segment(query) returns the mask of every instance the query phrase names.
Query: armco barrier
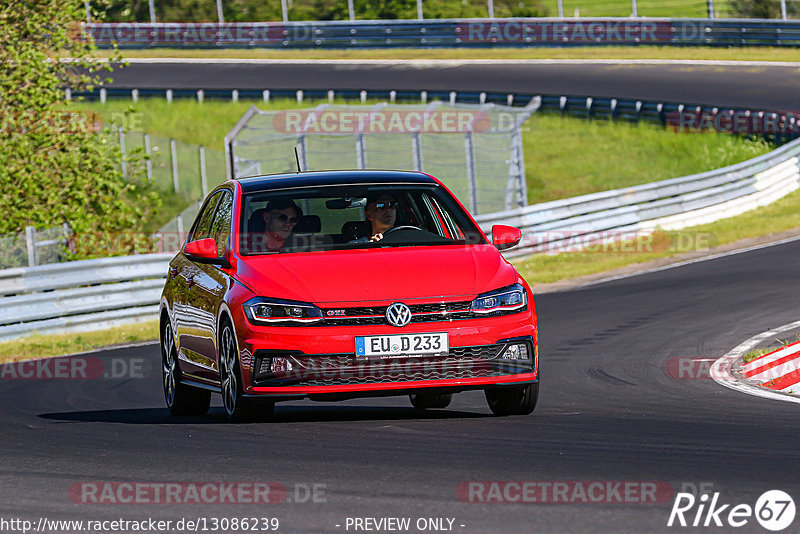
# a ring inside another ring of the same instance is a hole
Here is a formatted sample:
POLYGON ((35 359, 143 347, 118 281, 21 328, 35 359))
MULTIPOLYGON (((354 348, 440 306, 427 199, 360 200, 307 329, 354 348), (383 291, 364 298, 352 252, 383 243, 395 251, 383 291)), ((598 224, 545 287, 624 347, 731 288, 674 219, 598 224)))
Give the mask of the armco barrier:
POLYGON ((24 268, 0 270, 0 341, 9 340, 35 332, 44 333, 95 330, 133 322, 157 318, 158 304, 172 254, 149 254, 86 260, 24 268))
POLYGON ((769 153, 735 165, 703 173, 647 184, 554 201, 476 217, 482 228, 488 232, 493 224, 507 224, 521 228, 524 236, 521 246, 509 251, 506 256, 516 256, 543 251, 559 251, 577 238, 590 243, 590 238, 610 232, 614 233, 648 231, 658 228, 674 230, 715 221, 770 203, 800 187, 800 138, 769 153))
POLYGON ((614 18, 519 18, 515 19, 451 19, 429 20, 337 21, 233 23, 91 23, 83 25, 84 30, 93 37, 99 47, 141 48, 158 47, 195 48, 338 48, 413 47, 484 47, 630 45, 777 46, 800 46, 800 21, 746 19, 614 18))

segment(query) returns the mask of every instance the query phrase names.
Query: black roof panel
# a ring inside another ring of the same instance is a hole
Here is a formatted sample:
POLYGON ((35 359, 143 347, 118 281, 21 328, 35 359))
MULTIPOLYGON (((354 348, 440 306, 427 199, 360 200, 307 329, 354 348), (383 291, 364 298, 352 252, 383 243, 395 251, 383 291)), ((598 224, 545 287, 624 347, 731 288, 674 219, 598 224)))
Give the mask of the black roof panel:
POLYGON ((364 184, 379 183, 377 184, 409 183, 432 184, 436 183, 431 177, 420 172, 406 171, 355 170, 336 170, 332 171, 310 171, 299 173, 278 174, 243 178, 237 179, 245 193, 287 188, 323 186, 329 185, 364 184))

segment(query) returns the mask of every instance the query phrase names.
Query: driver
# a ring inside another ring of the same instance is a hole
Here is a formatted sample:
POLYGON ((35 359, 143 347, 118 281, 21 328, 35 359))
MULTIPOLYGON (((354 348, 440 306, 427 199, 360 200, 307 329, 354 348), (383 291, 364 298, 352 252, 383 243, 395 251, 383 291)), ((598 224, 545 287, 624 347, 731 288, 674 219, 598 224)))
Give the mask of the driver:
POLYGON ((365 215, 367 220, 371 222, 372 228, 372 232, 371 237, 367 238, 366 236, 355 241, 359 242, 370 241, 374 242, 379 241, 383 238, 384 233, 394 227, 397 217, 397 211, 398 203, 389 193, 384 193, 376 198, 368 198, 368 202, 365 208, 365 215))
POLYGON ((282 249, 287 239, 299 221, 303 214, 299 206, 292 199, 276 199, 268 202, 263 216, 266 227, 266 246, 268 251, 277 251, 282 249))

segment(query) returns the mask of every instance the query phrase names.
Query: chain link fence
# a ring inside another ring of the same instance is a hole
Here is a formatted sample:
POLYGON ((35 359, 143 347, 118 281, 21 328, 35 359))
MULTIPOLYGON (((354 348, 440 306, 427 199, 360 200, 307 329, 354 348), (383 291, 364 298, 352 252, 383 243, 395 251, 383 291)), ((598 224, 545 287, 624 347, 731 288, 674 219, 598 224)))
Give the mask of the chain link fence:
POLYGON ((474 105, 437 102, 425 105, 402 105, 383 103, 368 107, 322 104, 312 109, 273 112, 251 107, 225 138, 228 177, 235 178, 264 174, 297 171, 296 150, 301 170, 352 169, 412 169, 432 174, 444 182, 473 215, 527 206, 527 197, 522 147, 522 124, 539 107, 541 99, 535 97, 527 107, 512 107, 493 104, 474 105))
POLYGON ((159 191, 178 195, 188 203, 204 197, 208 191, 225 179, 225 169, 224 152, 167 138, 135 131, 119 130, 119 136, 123 156, 138 150, 149 156, 145 163, 147 180, 155 186, 159 191))
MULTIPOLYGON (((203 199, 209 191, 225 180, 225 161, 224 152, 168 138, 135 131, 127 131, 120 129, 118 134, 124 162, 126 156, 136 151, 147 155, 144 165, 147 179, 172 207, 181 209, 180 213, 160 228, 154 237, 160 251, 178 251, 182 243, 182 238, 195 216, 203 199)), ((127 171, 123 165, 123 175, 127 171)))

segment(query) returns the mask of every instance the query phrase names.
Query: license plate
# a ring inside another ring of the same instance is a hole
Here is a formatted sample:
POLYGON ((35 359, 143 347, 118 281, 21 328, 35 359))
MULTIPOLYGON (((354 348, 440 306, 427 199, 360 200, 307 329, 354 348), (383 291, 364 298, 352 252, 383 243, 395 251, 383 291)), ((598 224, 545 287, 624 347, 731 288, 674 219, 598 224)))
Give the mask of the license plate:
POLYGON ((372 357, 377 356, 409 355, 426 354, 448 354, 448 333, 427 333, 425 334, 406 334, 375 336, 359 336, 355 338, 356 356, 372 357))

